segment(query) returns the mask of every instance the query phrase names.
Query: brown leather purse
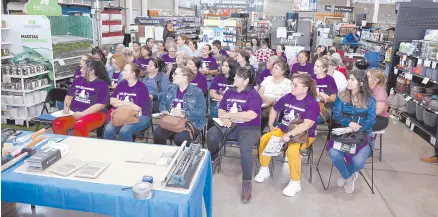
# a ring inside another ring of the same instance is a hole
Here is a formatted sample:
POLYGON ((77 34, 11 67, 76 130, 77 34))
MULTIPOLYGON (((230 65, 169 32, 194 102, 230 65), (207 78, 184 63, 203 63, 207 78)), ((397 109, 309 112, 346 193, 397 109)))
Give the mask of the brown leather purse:
POLYGON ((168 130, 172 132, 179 133, 185 130, 187 130, 188 131, 190 135, 190 139, 193 140, 194 134, 194 128, 192 124, 185 118, 183 118, 171 115, 162 115, 160 118, 160 124, 159 126, 164 129, 168 130))
MULTIPOLYGON (((306 131, 293 137, 291 141, 288 142, 290 143, 301 143, 299 144, 307 143, 308 141, 308 130, 306 130, 306 131)), ((303 123, 305 121, 299 116, 301 115, 297 114, 294 119, 291 120, 289 124, 288 131, 288 132, 292 131, 295 127, 303 123)))
POLYGON ((138 113, 139 112, 131 108, 124 106, 122 107, 120 107, 111 112, 111 122, 114 126, 119 127, 139 122, 139 120, 137 117, 138 113))

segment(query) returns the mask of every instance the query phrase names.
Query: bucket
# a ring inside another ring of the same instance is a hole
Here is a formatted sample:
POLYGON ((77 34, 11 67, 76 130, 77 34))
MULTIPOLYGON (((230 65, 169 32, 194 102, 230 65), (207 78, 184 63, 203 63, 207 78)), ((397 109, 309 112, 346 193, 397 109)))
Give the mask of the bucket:
POLYGON ((437 115, 433 112, 427 111, 429 110, 424 110, 423 113, 424 126, 427 127, 425 128, 431 131, 435 131, 434 130, 437 124, 437 115))
POLYGON ((410 116, 415 117, 416 107, 416 103, 413 101, 407 101, 407 114, 410 116))
POLYGON ((420 106, 416 106, 415 111, 416 111, 415 113, 417 121, 422 122, 423 122, 423 117, 424 107, 420 106))

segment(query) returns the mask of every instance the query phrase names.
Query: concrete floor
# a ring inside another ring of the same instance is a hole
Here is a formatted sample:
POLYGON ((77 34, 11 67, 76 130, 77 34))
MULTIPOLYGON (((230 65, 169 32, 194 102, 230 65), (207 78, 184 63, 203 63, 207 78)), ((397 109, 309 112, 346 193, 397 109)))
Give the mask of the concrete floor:
MULTIPOLYGON (((406 126, 400 123, 391 123, 384 136, 384 153, 382 162, 378 161, 378 152, 375 153, 374 176, 375 194, 373 195, 362 177, 359 177, 356 183, 356 191, 352 194, 346 194, 343 189, 336 186, 335 182, 339 174, 335 168, 333 171, 332 182, 329 190, 325 192, 315 168, 313 172, 313 183, 309 184, 307 180, 309 176, 309 166, 303 166, 303 176, 301 181, 302 189, 295 197, 289 198, 282 195, 282 191, 289 181, 289 173, 287 165, 277 161, 275 165, 274 177, 262 183, 253 183, 253 190, 252 201, 248 204, 241 204, 240 199, 240 189, 241 179, 240 162, 238 148, 227 148, 227 156, 224 161, 221 173, 214 176, 214 202, 213 210, 214 216, 229 217, 248 216, 252 217, 281 216, 290 216, 317 217, 322 216, 389 217, 393 216, 402 217, 438 217, 438 165, 426 164, 419 161, 419 157, 433 155, 433 147, 414 133, 410 132, 406 126)), ((18 204, 16 213, 9 215, 24 217, 32 216, 45 217, 84 217, 101 216, 95 214, 39 207, 33 212, 28 204, 18 204)), ((324 179, 328 178, 331 163, 326 152, 324 153, 320 168, 324 179)), ((315 144, 315 165, 321 152, 324 140, 320 137, 315 144)), ((371 164, 367 164, 364 173, 369 180, 371 173, 371 164)))

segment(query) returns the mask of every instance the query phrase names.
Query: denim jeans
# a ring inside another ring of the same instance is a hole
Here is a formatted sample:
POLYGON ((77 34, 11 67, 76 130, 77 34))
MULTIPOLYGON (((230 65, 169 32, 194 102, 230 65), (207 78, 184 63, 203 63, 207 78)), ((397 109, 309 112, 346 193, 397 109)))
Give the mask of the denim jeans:
POLYGON ((150 120, 149 116, 138 116, 139 122, 132 124, 120 127, 118 127, 114 126, 111 122, 109 122, 105 129, 104 134, 104 139, 106 139, 115 140, 118 132, 121 141, 127 141, 132 142, 133 140, 133 134, 137 133, 147 128, 150 124, 150 120))
POLYGON ((345 154, 344 152, 331 148, 329 151, 330 158, 335 166, 339 171, 341 175, 344 179, 348 179, 350 177, 356 172, 362 169, 364 166, 367 160, 370 156, 371 150, 369 145, 367 145, 361 149, 358 153, 352 157, 352 162, 351 160, 350 165, 346 165, 345 158, 344 159, 345 154))
MULTIPOLYGON (((319 114, 317 120, 317 124, 319 124, 324 123, 322 116, 319 114)), ((324 111, 325 117, 327 122, 329 122, 330 116, 328 112, 326 111, 324 111)))

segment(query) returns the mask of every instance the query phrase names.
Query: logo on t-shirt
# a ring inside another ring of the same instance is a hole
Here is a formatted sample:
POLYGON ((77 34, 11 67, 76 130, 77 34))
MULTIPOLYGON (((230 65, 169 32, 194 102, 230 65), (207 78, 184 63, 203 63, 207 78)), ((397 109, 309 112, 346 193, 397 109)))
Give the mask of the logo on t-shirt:
POLYGON ((96 89, 92 88, 89 88, 78 85, 77 84, 76 89, 74 94, 75 96, 75 101, 83 103, 90 104, 91 100, 90 99, 90 91, 94 91, 96 89))
POLYGON ((130 93, 122 92, 118 94, 119 101, 120 100, 127 102, 134 102, 134 96, 135 98, 137 94, 135 93, 130 93))

